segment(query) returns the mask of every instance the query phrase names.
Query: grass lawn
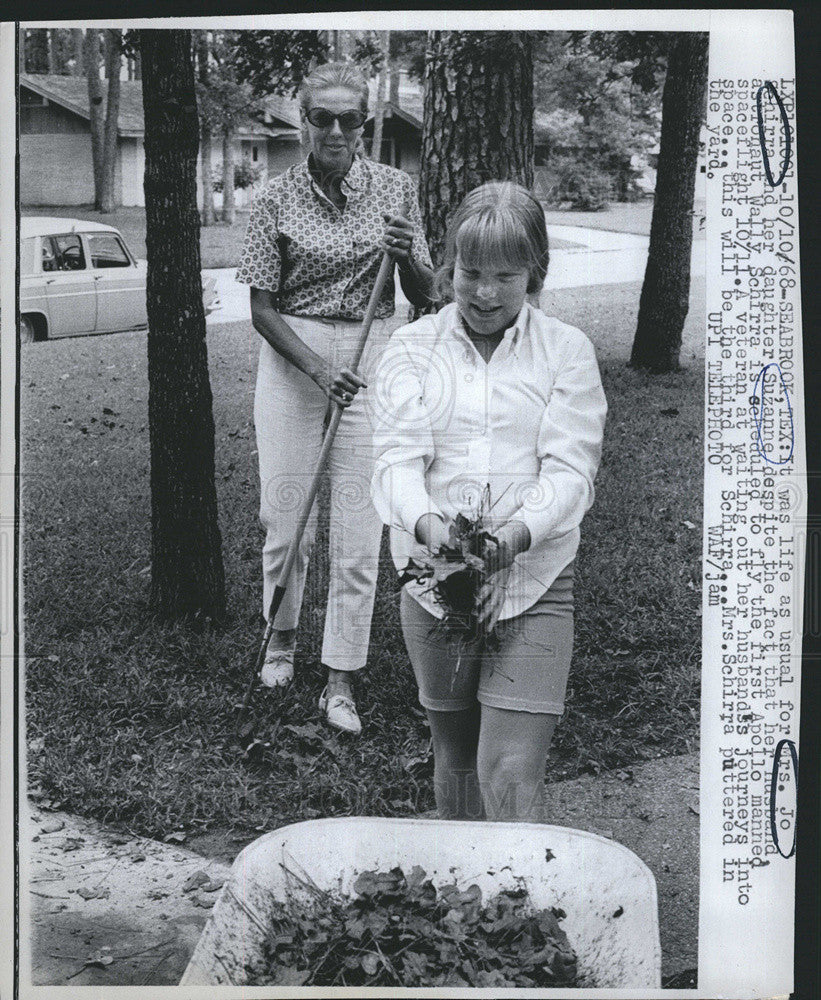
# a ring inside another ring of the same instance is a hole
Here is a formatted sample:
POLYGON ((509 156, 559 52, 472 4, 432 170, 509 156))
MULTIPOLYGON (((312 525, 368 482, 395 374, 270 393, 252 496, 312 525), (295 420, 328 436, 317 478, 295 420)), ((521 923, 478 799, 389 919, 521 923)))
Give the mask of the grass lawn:
MULTIPOLYGON (((548 227, 555 225, 578 226, 593 229, 636 234, 649 236, 653 209, 653 198, 649 198, 633 203, 610 203, 600 212, 586 211, 546 209, 545 215, 548 227)), ((696 201, 693 216, 693 239, 705 239, 705 231, 702 225, 702 217, 705 213, 704 201, 696 201)))
MULTIPOLYGON (((299 637, 297 681, 285 694, 258 693, 273 748, 253 767, 241 760, 228 739, 259 623, 261 530, 256 515, 258 489, 252 411, 256 342, 246 323, 210 327, 208 337, 217 439, 217 479, 229 605, 225 627, 158 624, 148 614, 150 505, 145 335, 140 332, 24 345, 21 365, 29 782, 35 793, 76 812, 156 837, 182 827, 193 844, 214 833, 243 842, 281 823, 328 814, 412 815, 433 806, 427 729, 399 629, 395 575, 384 543, 369 665, 361 681, 359 701, 365 729, 359 741, 326 730, 315 705, 323 680, 319 662, 327 568, 320 543, 309 576, 299 637)), ((655 378, 626 368, 640 291, 639 284, 553 291, 546 300, 551 312, 587 331, 596 343, 610 408, 596 502, 583 525, 577 577, 576 645, 567 710, 551 750, 548 778, 556 780, 695 749, 698 736, 700 645, 700 577, 702 492, 703 280, 695 285, 680 372, 655 378)))

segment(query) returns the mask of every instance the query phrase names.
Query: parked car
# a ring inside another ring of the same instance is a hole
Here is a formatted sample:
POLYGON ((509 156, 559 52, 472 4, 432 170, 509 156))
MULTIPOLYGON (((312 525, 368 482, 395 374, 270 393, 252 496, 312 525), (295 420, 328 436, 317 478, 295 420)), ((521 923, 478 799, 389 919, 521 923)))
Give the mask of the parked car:
MULTIPOLYGON (((104 224, 74 218, 21 217, 20 242, 20 315, 19 328, 21 343, 70 335, 123 331, 147 327, 146 296, 147 261, 134 257, 118 229, 104 224)), ((214 277, 203 281, 203 300, 206 316, 219 307, 214 277)))

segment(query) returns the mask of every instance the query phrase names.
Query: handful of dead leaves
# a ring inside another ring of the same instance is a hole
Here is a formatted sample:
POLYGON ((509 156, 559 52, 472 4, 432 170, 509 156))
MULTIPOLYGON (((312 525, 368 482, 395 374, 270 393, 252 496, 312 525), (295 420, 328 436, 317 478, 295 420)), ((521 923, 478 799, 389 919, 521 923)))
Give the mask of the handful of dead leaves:
POLYGON ((389 872, 363 871, 354 884, 355 897, 344 899, 303 882, 314 895, 308 903, 275 903, 271 930, 265 951, 265 967, 249 984, 255 985, 395 986, 554 987, 575 985, 577 973, 576 956, 558 922, 565 915, 559 908, 535 910, 525 889, 506 889, 483 904, 480 888, 473 884, 463 891, 454 883, 436 888, 421 867, 415 865, 407 876, 398 866, 389 872))
POLYGON ((458 670, 463 646, 480 642, 480 650, 499 646, 495 627, 489 628, 480 618, 479 594, 483 585, 489 581, 493 584, 494 576, 488 568, 488 557, 500 544, 498 538, 487 529, 487 522, 491 507, 489 500, 489 488, 486 488, 474 517, 459 512, 449 526, 449 541, 419 560, 410 559, 399 578, 399 587, 411 581, 422 584, 445 614, 434 628, 444 631, 447 637, 456 641, 459 651, 455 674, 458 670))

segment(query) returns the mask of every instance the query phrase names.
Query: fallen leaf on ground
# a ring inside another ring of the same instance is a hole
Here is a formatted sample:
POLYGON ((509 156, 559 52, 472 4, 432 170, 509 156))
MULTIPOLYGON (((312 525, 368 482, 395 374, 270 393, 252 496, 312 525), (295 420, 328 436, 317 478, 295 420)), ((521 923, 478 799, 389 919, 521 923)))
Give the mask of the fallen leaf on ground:
POLYGON ((58 819, 53 819, 45 823, 41 828, 41 832, 46 834, 60 832, 65 826, 65 821, 58 819))
POLYGON ((110 954, 106 953, 101 950, 90 956, 86 960, 84 965, 89 966, 106 967, 112 964, 114 960, 110 954))
POLYGON ((84 838, 74 837, 67 837, 65 841, 61 844, 61 848, 64 853, 79 850, 85 843, 84 838))
POLYGON ((209 893, 215 892, 222 888, 225 883, 225 879, 218 879, 220 880, 210 881, 201 886, 201 891, 209 893))
POLYGON ((98 886, 93 888, 81 887, 76 891, 83 899, 88 900, 97 898, 102 899, 110 898, 110 889, 106 886, 98 886))
POLYGON ((165 843, 175 843, 179 844, 185 842, 187 836, 184 832, 176 831, 166 835, 163 839, 165 843))
POLYGON ((205 897, 194 895, 190 897, 193 904, 202 908, 210 909, 215 905, 216 897, 205 897))
POLYGON ((184 892, 189 892, 197 888, 210 882, 210 877, 203 871, 197 871, 188 877, 184 883, 182 888, 184 892))

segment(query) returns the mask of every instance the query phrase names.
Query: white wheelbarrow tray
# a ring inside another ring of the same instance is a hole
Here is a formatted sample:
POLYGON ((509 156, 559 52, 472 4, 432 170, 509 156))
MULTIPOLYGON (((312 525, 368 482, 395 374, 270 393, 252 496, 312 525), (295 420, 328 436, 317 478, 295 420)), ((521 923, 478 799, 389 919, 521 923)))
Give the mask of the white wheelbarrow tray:
POLYGON ((268 929, 270 901, 306 895, 283 865, 302 878, 310 877, 319 888, 350 893, 357 874, 363 870, 401 868, 407 873, 413 865, 421 865, 436 885, 456 881, 462 888, 478 883, 485 900, 502 889, 524 884, 536 908, 558 906, 567 913, 561 924, 577 954, 585 987, 660 988, 660 952, 656 887, 652 873, 636 855, 618 843, 587 832, 554 825, 353 817, 312 820, 286 826, 263 836, 246 847, 233 864, 232 871, 203 930, 180 985, 244 985, 250 969, 259 966, 268 929))

